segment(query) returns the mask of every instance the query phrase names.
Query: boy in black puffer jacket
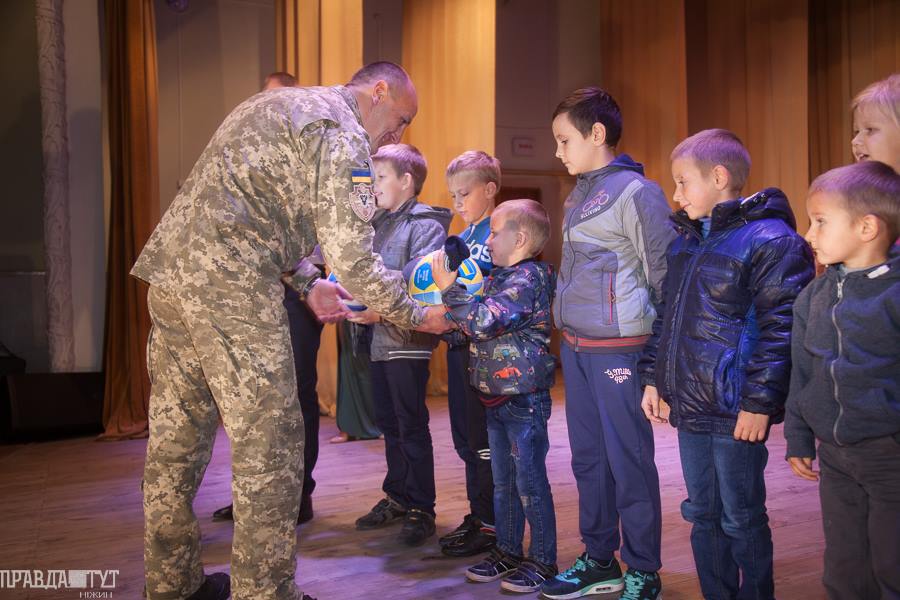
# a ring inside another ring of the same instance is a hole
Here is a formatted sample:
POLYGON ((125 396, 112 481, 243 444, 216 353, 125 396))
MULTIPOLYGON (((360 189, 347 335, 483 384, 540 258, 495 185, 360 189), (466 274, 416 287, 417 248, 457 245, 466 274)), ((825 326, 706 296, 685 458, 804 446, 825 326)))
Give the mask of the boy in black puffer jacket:
POLYGON ((649 420, 661 423, 659 400, 664 399, 671 407, 669 419, 678 430, 680 454, 688 497, 682 504, 683 518, 692 523, 691 544, 704 597, 754 598, 760 600, 774 599, 773 550, 765 503, 764 469, 769 455, 764 444, 770 425, 782 421, 790 374, 790 340, 793 301, 815 274, 810 248, 796 232, 793 215, 785 195, 774 187, 744 199, 739 196, 750 170, 750 156, 734 133, 716 129, 703 131, 682 141, 672 152, 672 171, 676 186, 674 198, 683 208, 671 217, 681 235, 671 243, 668 253, 668 269, 663 288, 664 303, 642 357, 640 371, 645 388, 642 407, 649 420))
POLYGON ((796 475, 815 482, 820 477, 812 468, 818 438, 818 457, 821 471, 820 492, 826 546, 823 582, 831 599, 868 599, 900 597, 900 430, 900 249, 894 243, 900 233, 900 177, 886 164, 871 161, 831 170, 812 182, 806 207, 812 224, 806 235, 820 262, 829 267, 800 294, 795 304, 792 343, 793 366, 784 432, 789 462, 796 475))

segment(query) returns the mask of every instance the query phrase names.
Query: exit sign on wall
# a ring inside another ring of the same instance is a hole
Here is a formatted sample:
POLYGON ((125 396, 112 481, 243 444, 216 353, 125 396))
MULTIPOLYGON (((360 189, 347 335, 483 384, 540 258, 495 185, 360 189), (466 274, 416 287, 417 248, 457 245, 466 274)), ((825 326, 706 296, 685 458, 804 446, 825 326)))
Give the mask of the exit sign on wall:
POLYGON ((524 156, 529 157, 534 156, 535 148, 534 143, 534 139, 530 137, 512 137, 512 154, 515 156, 524 156))

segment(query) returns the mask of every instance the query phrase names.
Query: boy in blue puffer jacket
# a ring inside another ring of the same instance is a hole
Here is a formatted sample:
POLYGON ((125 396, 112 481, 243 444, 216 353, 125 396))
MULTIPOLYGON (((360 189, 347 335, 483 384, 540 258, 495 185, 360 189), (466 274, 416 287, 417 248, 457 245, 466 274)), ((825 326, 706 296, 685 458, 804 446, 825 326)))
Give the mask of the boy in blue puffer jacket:
POLYGON ((642 407, 648 419, 661 423, 660 399, 671 405, 669 421, 677 428, 682 467, 688 495, 681 508, 684 518, 692 524, 691 543, 703 597, 774 599, 773 550, 765 503, 764 470, 768 456, 765 442, 771 424, 782 421, 790 374, 790 342, 793 301, 815 274, 811 250, 795 230, 795 221, 785 195, 774 187, 746 198, 739 197, 750 170, 750 156, 739 139, 729 131, 711 128, 681 141, 671 155, 676 202, 683 208, 671 217, 681 235, 670 245, 663 298, 664 303, 642 357, 640 371, 645 387, 642 407))
POLYGON ((819 482, 825 540, 823 582, 830 599, 837 600, 880 598, 900 598, 900 430, 900 248, 895 242, 900 234, 900 176, 884 163, 868 161, 828 171, 812 182, 806 206, 812 224, 806 235, 820 263, 829 267, 800 294, 795 303, 792 341, 793 366, 784 429, 789 464, 798 477, 819 482), (816 455, 816 439, 821 476, 811 468, 816 455))
POLYGON ((549 219, 542 205, 532 200, 512 200, 503 203, 490 215, 490 236, 486 239, 495 265, 485 286, 485 296, 480 299, 469 295, 463 286, 455 284, 456 274, 446 271, 442 253, 434 261, 433 278, 442 291, 443 302, 453 323, 470 339, 469 379, 485 407, 494 486, 494 511, 496 518, 496 546, 487 558, 466 570, 470 581, 488 582, 500 579, 503 590, 524 593, 538 591, 546 579, 557 575, 557 557, 555 511, 545 461, 549 446, 547 423, 551 409, 550 389, 554 381, 556 362, 549 350, 550 307, 555 286, 555 274, 548 264, 535 260, 549 236, 549 219), (522 544, 526 519, 531 527, 531 542, 527 559, 523 555, 522 544))

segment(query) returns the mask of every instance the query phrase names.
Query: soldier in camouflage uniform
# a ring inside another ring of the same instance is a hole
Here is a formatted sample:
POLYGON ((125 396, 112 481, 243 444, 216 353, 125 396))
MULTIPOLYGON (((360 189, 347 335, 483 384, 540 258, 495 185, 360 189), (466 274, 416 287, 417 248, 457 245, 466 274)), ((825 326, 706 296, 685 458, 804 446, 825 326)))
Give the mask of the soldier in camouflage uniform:
MULTIPOLYGON (((401 278, 385 269, 379 256, 372 254, 374 199, 370 186, 369 147, 396 142, 417 111, 416 91, 404 70, 391 63, 375 63, 360 70, 346 86, 280 89, 258 94, 238 106, 217 130, 135 264, 132 274, 151 284, 148 300, 153 326, 148 343, 148 366, 151 378, 150 431, 144 475, 146 591, 149 599, 227 597, 227 575, 205 577, 200 558, 200 531, 191 506, 209 460, 220 415, 232 445, 234 526, 231 578, 235 599, 303 599, 294 581, 296 525, 302 479, 303 429, 283 298, 282 275, 319 243, 327 262, 350 293, 398 325, 437 333, 447 328, 440 309, 422 309, 405 293, 401 278)), ((307 302, 321 320, 335 320, 346 315, 335 284, 297 274, 290 283, 306 293, 307 302)))

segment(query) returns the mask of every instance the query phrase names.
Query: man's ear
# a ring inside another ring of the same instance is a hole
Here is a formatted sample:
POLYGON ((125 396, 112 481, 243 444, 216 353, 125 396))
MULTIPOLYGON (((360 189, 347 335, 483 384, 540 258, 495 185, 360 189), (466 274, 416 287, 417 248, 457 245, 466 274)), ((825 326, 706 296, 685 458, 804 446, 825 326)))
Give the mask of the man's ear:
POLYGON ((602 123, 595 122, 592 127, 591 131, 589 135, 592 145, 599 146, 606 144, 606 134, 607 136, 606 127, 602 123))
POLYGON ((876 215, 868 214, 859 219, 859 230, 862 240, 866 242, 870 242, 878 237, 881 232, 885 230, 885 224, 876 215))
POLYGON ((386 99, 389 93, 389 87, 386 81, 382 80, 378 80, 373 86, 372 91, 372 97, 373 105, 377 105, 382 101, 386 99))
POLYGON ((400 178, 402 187, 405 189, 407 188, 411 190, 415 187, 414 186, 413 179, 411 173, 407 172, 402 175, 403 176, 400 178))
POLYGON ((496 183, 492 181, 485 184, 485 195, 490 198, 494 198, 497 194, 498 190, 496 183))

